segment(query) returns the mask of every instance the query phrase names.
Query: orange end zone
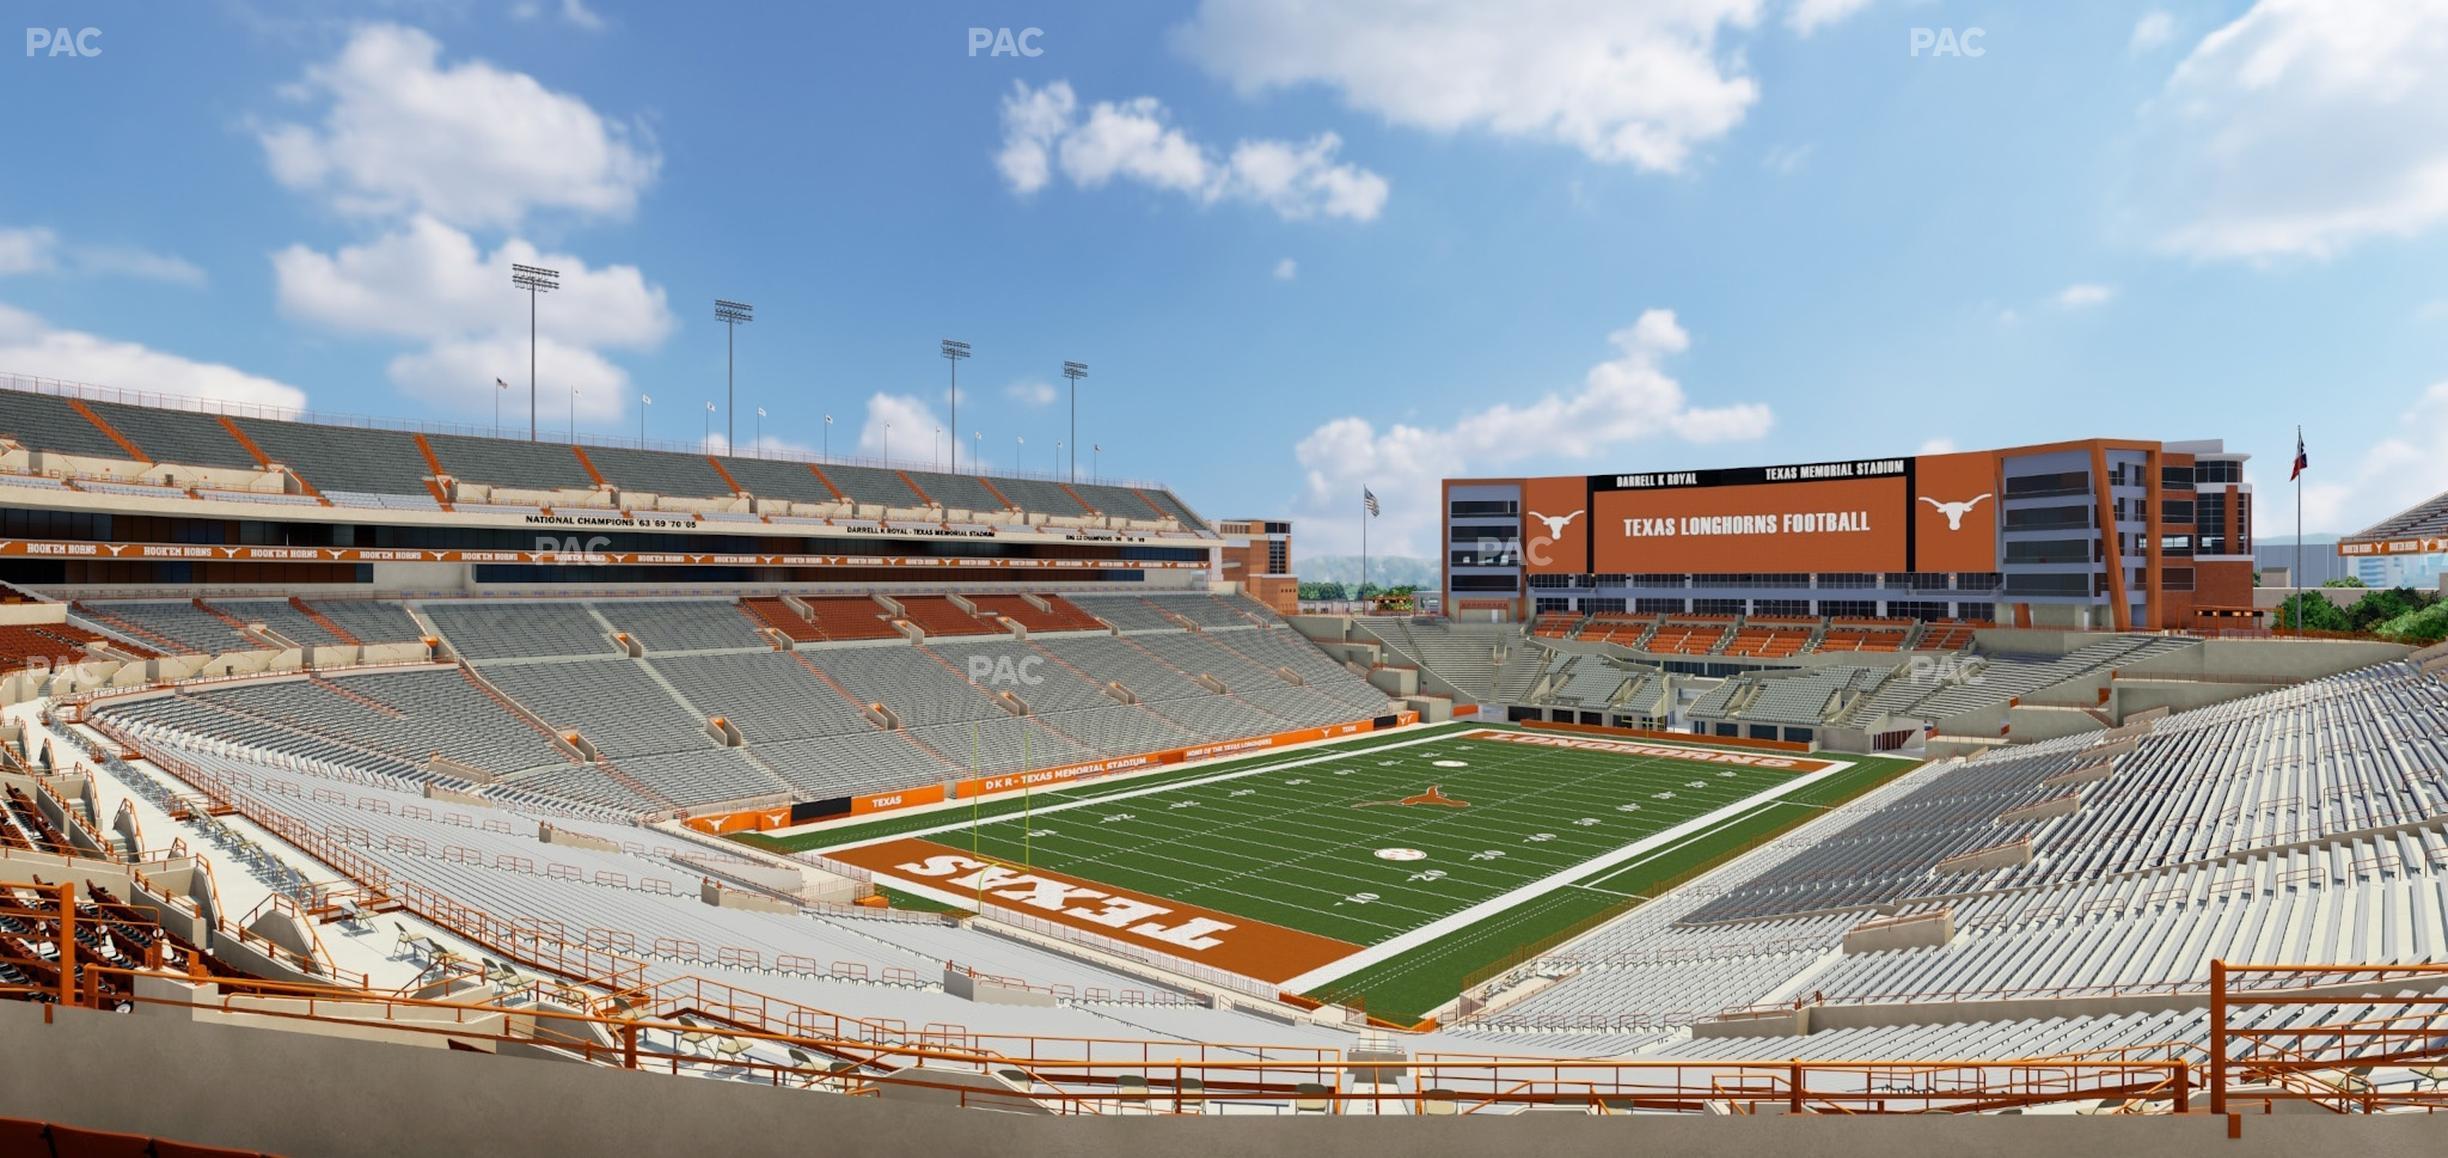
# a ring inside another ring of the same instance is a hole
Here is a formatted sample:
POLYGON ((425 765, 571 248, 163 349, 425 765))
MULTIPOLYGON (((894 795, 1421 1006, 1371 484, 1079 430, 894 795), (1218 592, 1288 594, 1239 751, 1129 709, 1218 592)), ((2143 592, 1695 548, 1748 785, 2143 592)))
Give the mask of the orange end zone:
POLYGON ((901 886, 919 886, 950 897, 978 900, 1056 925, 1276 984, 1358 952, 1362 946, 1175 901, 1122 890, 1053 871, 996 864, 927 839, 901 838, 825 853, 826 857, 873 872, 901 886))
POLYGON ((1462 733, 1458 739, 1580 751, 1606 752, 1630 756, 1665 758, 1806 774, 1838 766, 1833 762, 1777 754, 1743 752, 1581 736, 1481 730, 1462 733))

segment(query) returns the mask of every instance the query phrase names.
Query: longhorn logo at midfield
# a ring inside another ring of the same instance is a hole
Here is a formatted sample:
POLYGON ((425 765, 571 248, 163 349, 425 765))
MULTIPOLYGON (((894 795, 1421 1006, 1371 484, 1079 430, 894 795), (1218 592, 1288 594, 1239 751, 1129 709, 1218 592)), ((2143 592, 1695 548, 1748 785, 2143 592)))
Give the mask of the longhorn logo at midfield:
POLYGON ((1584 510, 1576 510, 1564 516, 1547 516, 1534 511, 1530 512, 1530 517, 1546 525, 1550 537, 1560 538, 1564 534, 1566 526, 1583 514, 1584 510))
POLYGON ((1956 502, 1942 502, 1923 495, 1919 500, 1930 505, 1947 517, 1950 531, 1962 530, 1962 518, 1982 501, 1993 497, 1988 493, 1983 493, 1968 501, 1956 502))
POLYGON ((1460 809, 1469 807, 1468 802, 1445 795, 1440 786, 1432 785, 1423 793, 1390 801, 1363 801, 1354 803, 1353 807, 1401 806, 1435 806, 1460 809))

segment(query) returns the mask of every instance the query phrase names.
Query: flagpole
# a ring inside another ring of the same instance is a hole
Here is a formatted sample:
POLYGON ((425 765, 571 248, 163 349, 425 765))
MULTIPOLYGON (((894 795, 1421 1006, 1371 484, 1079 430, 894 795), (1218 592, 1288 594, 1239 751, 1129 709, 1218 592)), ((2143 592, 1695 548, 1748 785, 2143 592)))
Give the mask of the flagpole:
POLYGON ((2299 640, 2303 635, 2305 609, 2301 601, 2302 585, 2302 519, 2300 478, 2304 454, 2304 445, 2302 431, 2299 424, 2298 433, 2298 451, 2291 473, 2293 475, 2296 523, 2293 577, 2296 633, 2299 640))
POLYGON ((1362 614, 1366 613, 1368 609, 1365 592, 1368 570, 1367 530, 1369 518, 1367 498, 1369 491, 1364 484, 1364 498, 1362 516, 1362 544, 1360 578, 1359 587, 1355 593, 1362 602, 1362 614))

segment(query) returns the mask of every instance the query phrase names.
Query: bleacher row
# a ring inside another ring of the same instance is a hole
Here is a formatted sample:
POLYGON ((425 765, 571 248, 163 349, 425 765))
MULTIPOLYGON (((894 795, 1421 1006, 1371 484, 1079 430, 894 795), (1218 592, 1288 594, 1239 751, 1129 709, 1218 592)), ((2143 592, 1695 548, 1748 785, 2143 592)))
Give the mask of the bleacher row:
MULTIPOLYGON (((2448 684, 2402 661, 2160 718, 2126 752, 2094 733, 1924 766, 1686 887, 1656 898, 1525 968, 1549 983, 1456 1028, 1457 1035, 1492 1041, 1531 1036, 1560 1048, 1717 1058, 2026 1056, 2154 1043, 2197 1055, 2210 962, 2432 964, 2448 957, 2448 684), (1879 1024, 1760 1039, 1691 1038, 1683 1029, 1728 1010, 1782 1003, 1872 1007, 1966 1004, 1962 1020, 1928 1008, 1879 1024), (1908 919, 1945 912, 1953 933, 1939 946, 1843 952, 1846 931, 1885 914, 1908 919), (2021 1015, 1999 1004, 2114 995, 2145 1012, 2021 1015), (1938 868, 1951 855, 2029 840, 2029 862, 1949 873, 1938 868), (2003 813, 2072 792, 2079 808, 2043 819, 2008 823, 2003 813)), ((2353 1017, 2353 1009, 2301 1008, 2252 1012, 2247 1021, 2353 1017)))
MULTIPOLYGON (((731 600, 434 600, 416 605, 466 665, 331 672, 198 689, 109 705, 102 712, 147 736, 200 738, 268 751, 290 751, 403 782, 451 779, 507 799, 558 801, 631 814, 749 800, 830 798, 1346 722, 1385 713, 1389 700, 1252 601, 1197 592, 1040 598, 1052 611, 1022 601, 1039 618, 1060 624, 1138 623, 1129 633, 1056 631, 1023 639, 978 633, 824 642, 777 652, 756 617, 731 600), (642 659, 615 645, 622 634, 649 645, 642 659)), ((164 633, 226 624, 188 604, 136 617, 164 633)), ((979 624, 939 596, 937 613, 979 624)), ((847 613, 836 607, 824 615, 839 631, 847 613)))
MULTIPOLYGON (((1030 515, 1070 519, 1116 519, 1210 533, 1208 525, 1165 490, 744 457, 314 424, 62 397, 12 390, 0 392, 0 433, 31 450, 94 458, 249 472, 278 463, 302 482, 305 493, 289 495, 215 491, 208 497, 393 509, 438 509, 436 476, 523 491, 615 491, 640 501, 674 498, 728 501, 742 495, 822 506, 844 502, 892 510, 965 511, 991 522, 1030 515)), ((169 498, 192 497, 174 470, 167 485, 72 478, 67 484, 89 491, 169 498)))
MULTIPOLYGON (((207 741, 181 740, 147 729, 147 748, 166 766, 240 804, 247 816, 273 815, 350 853, 358 866, 543 937, 618 954, 644 964, 647 982, 691 975, 810 1007, 856 1014, 848 1033, 900 1037, 919 1025, 942 1036, 964 1033, 982 1018, 1001 1018, 979 1027, 1085 1038, 1149 1037, 1143 1027, 1173 1008, 1190 1014, 1209 1040, 1237 1041, 1279 1038, 1282 1025, 1233 1012, 1195 1008, 1184 994, 1077 958, 925 915, 810 904, 787 911, 702 904, 700 887, 746 862, 737 854, 652 829, 531 809, 514 801, 493 807, 425 799, 416 785, 313 759, 207 741), (941 980, 952 966, 1050 991, 1062 1004, 1044 1008, 986 1006, 947 994, 941 980), (582 843, 542 840, 547 831, 575 835, 582 843)), ((114 775, 142 778, 143 774, 114 761, 114 775)))
POLYGON ((1533 619, 1529 634, 1545 638, 1614 644, 1661 654, 1783 658, 1806 653, 1866 652, 1887 653, 1915 650, 1958 650, 1971 644, 1973 631, 1992 624, 1950 620, 1922 621, 1905 618, 1870 618, 1835 616, 1822 618, 1748 617, 1725 615, 1609 612, 1580 613, 1544 612, 1533 619))

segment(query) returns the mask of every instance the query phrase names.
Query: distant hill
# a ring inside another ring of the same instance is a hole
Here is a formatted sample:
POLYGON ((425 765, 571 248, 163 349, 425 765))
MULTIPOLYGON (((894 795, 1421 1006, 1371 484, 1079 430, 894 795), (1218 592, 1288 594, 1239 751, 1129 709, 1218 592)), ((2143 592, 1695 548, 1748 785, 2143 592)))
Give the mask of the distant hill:
MULTIPOLYGON (((1436 559, 1404 556, 1384 556, 1373 554, 1368 557, 1368 582, 1381 586, 1415 585, 1425 588, 1434 588, 1441 582, 1441 576, 1436 559)), ((1360 582, 1360 556, 1356 555, 1319 556, 1296 560, 1293 570, 1300 579, 1307 582, 1338 582, 1350 585, 1360 582)))

